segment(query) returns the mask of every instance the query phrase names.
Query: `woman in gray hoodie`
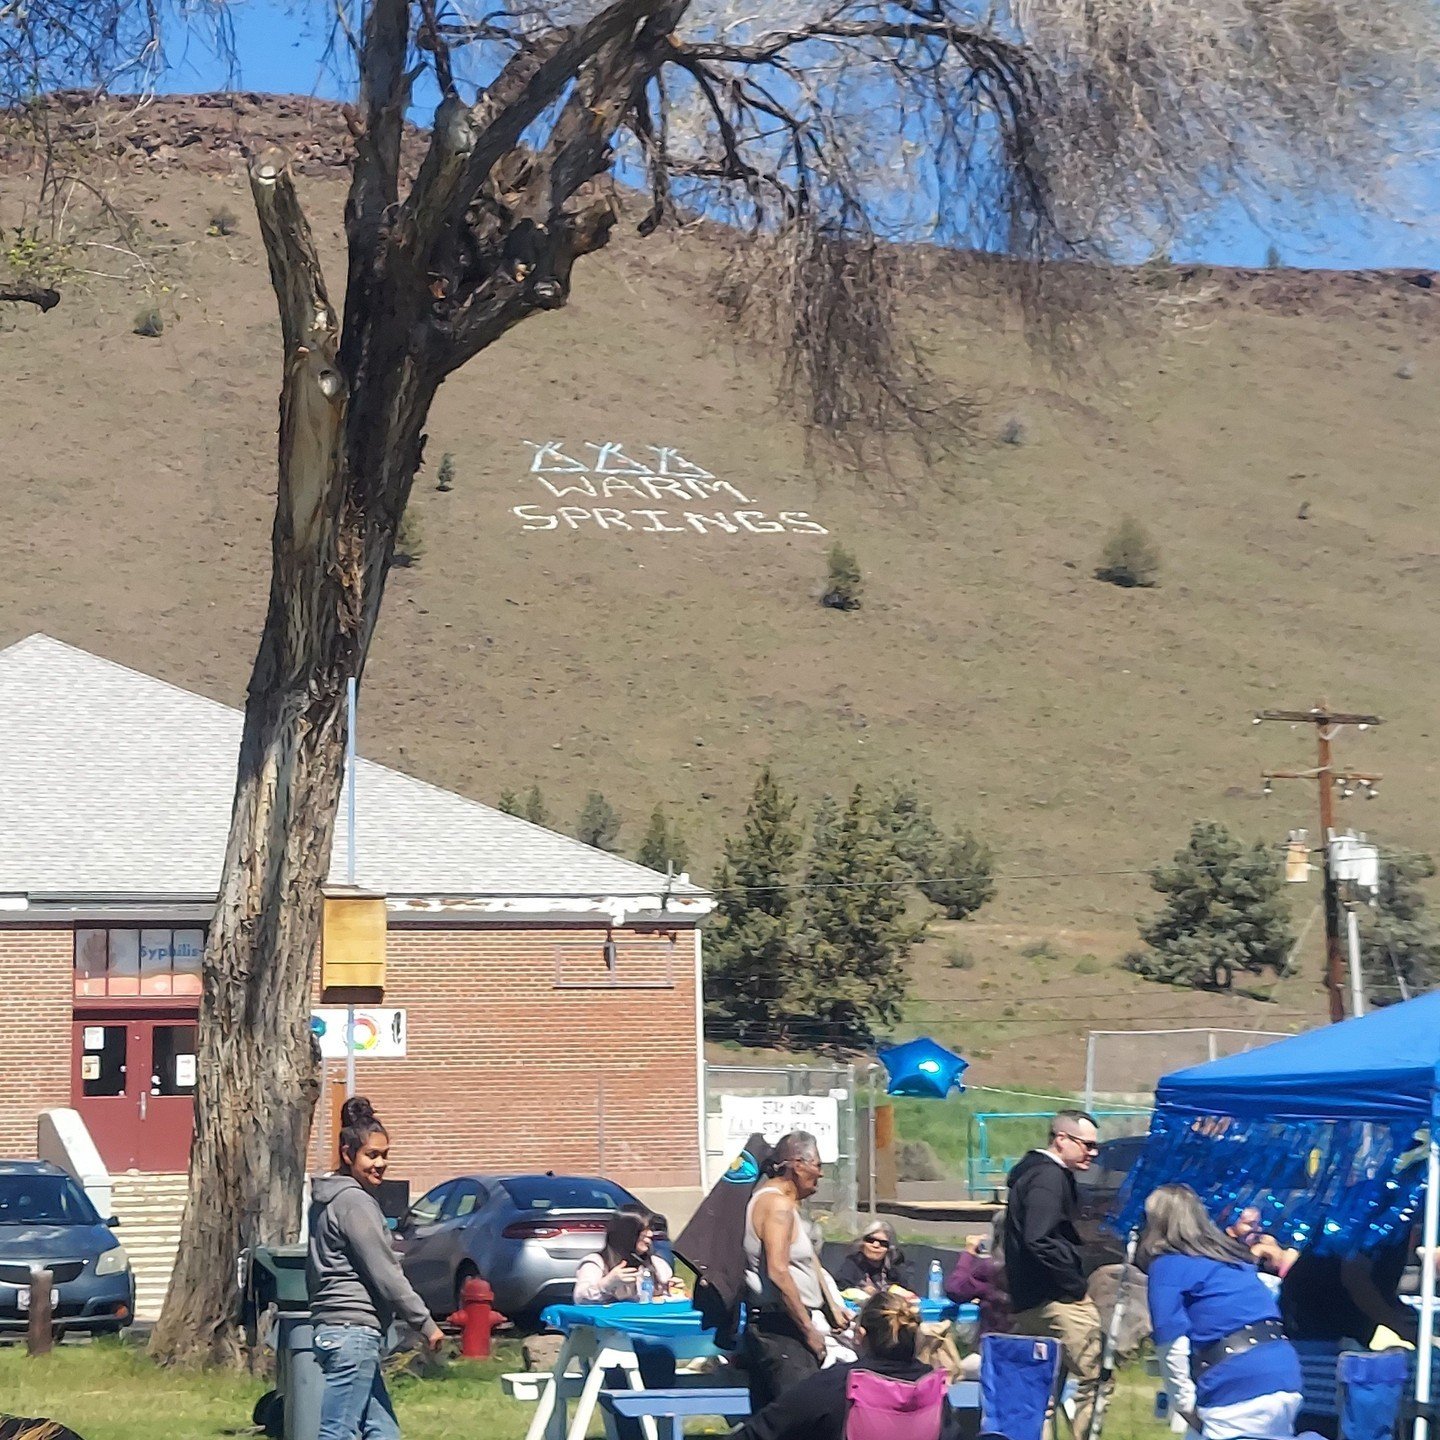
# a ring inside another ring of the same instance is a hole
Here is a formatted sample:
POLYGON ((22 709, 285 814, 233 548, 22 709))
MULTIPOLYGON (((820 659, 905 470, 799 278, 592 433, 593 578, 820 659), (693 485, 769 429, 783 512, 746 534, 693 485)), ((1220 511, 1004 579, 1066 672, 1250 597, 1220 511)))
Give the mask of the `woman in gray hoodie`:
POLYGON ((307 1273, 317 1358, 325 1380, 318 1440, 398 1440, 400 1432, 380 1367, 386 1335, 394 1318, 403 1319, 437 1350, 444 1337, 424 1304, 404 1276, 376 1196, 388 1164, 389 1138, 368 1100, 352 1096, 342 1108, 338 1171, 312 1182, 307 1273))

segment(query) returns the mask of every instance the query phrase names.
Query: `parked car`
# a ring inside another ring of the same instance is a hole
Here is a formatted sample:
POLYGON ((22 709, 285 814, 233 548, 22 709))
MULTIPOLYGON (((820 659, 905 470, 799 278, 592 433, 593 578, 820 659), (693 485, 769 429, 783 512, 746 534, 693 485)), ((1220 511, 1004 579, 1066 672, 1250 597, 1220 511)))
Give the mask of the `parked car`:
MULTIPOLYGON (((435 1316, 442 1319, 457 1308, 460 1287, 470 1276, 481 1275, 494 1289, 496 1309, 520 1323, 532 1323, 544 1305, 570 1302, 579 1261, 602 1247, 607 1220, 624 1205, 639 1203, 627 1190, 603 1178, 531 1174, 503 1176, 471 1175, 449 1180, 420 1197, 400 1223, 395 1240, 405 1274, 435 1316)), ((670 1260, 668 1236, 656 1235, 656 1253, 670 1260)))
POLYGON ((28 1326, 32 1269, 50 1271, 55 1330, 117 1331, 131 1323, 134 1311, 134 1278, 127 1253, 112 1232, 116 1219, 102 1220, 82 1188, 64 1171, 49 1162, 0 1160, 0 1330, 23 1330, 28 1326))
POLYGON ((1087 1275, 1100 1267, 1121 1262, 1125 1255, 1125 1241, 1114 1231, 1110 1217, 1114 1211, 1121 1186, 1143 1151, 1147 1138, 1144 1134, 1116 1137, 1102 1142, 1089 1168, 1076 1174, 1080 1203, 1079 1229, 1082 1243, 1082 1261, 1087 1275))

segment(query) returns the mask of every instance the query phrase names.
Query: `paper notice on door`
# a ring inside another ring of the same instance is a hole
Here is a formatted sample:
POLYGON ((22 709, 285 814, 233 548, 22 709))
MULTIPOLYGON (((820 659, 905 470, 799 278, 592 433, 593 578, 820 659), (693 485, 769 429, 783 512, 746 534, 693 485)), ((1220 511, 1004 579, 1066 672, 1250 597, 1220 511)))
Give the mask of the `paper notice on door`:
POLYGON ((83 1050, 88 1051, 100 1051, 104 1049, 104 1026, 85 1026, 83 1030, 83 1050))
POLYGON ((176 1054, 175 1059, 175 1084, 177 1088, 188 1088, 196 1085, 196 1056, 192 1054, 176 1054))
POLYGON ((82 1058, 81 1075, 82 1081, 94 1081, 100 1079, 100 1057, 96 1055, 85 1055, 82 1058))

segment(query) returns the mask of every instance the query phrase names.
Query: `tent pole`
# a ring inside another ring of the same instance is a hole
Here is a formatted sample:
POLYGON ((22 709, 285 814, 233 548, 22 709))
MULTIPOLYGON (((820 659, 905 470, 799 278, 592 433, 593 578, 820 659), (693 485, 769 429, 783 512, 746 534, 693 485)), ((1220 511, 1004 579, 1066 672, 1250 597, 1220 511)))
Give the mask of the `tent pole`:
POLYGON ((1430 1426, 1423 1413, 1431 1401, 1431 1381, 1436 1303, 1436 1258, 1437 1232, 1440 1228, 1440 1137, 1437 1133, 1437 1107, 1433 1101, 1429 1138, 1423 1238, 1421 1301, 1417 1356, 1417 1368, 1414 1394, 1418 1412, 1414 1423, 1413 1440, 1429 1440, 1430 1426))

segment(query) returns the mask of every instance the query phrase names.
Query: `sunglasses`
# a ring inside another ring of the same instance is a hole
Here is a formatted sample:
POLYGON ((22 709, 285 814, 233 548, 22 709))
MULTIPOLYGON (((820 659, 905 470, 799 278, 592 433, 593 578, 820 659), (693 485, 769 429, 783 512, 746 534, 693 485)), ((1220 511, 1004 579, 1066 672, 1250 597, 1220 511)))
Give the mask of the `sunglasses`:
POLYGON ((1078 1145, 1091 1154, 1097 1154, 1100 1148, 1098 1141, 1088 1141, 1068 1132, 1060 1132, 1060 1138, 1065 1138, 1078 1145))
POLYGON ((865 1236, 863 1242, 864 1244, 876 1245, 888 1249, 891 1243, 888 1238, 881 1236, 865 1236))

